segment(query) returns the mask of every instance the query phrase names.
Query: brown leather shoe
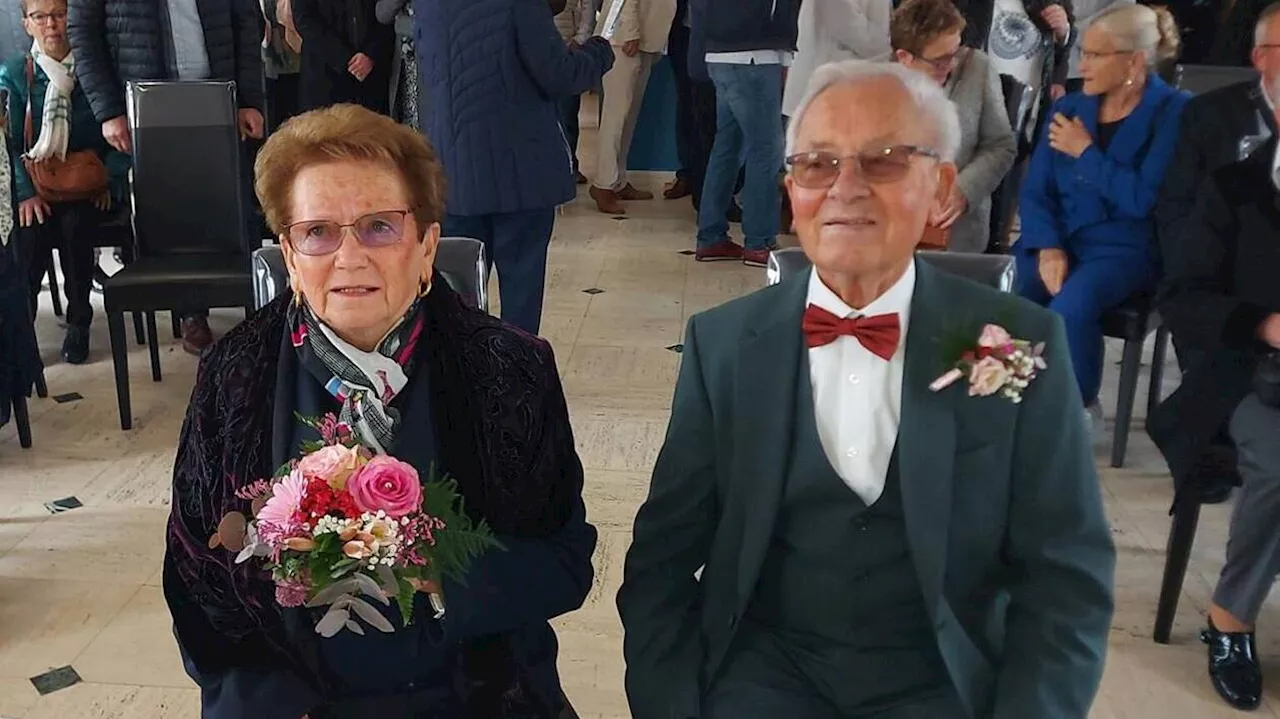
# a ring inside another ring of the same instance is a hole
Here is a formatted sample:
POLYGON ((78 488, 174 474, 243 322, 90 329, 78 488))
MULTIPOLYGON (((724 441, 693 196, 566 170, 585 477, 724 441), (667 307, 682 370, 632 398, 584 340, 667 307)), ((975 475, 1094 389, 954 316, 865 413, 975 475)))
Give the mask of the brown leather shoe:
POLYGON ((663 195, 664 199, 669 200, 675 200, 690 196, 692 193, 692 188, 690 184, 686 179, 679 177, 664 186, 663 195))
POLYGON ((205 317, 183 319, 181 323, 182 335, 182 347, 187 353, 197 356, 203 356, 213 344, 213 338, 211 330, 205 317))
POLYGON ((629 183, 616 193, 621 200, 628 201, 645 201, 654 199, 653 192, 639 190, 629 183))
POLYGON ((596 203, 599 212, 606 214, 615 215, 625 214, 626 211, 617 192, 592 186, 589 191, 589 195, 596 203))

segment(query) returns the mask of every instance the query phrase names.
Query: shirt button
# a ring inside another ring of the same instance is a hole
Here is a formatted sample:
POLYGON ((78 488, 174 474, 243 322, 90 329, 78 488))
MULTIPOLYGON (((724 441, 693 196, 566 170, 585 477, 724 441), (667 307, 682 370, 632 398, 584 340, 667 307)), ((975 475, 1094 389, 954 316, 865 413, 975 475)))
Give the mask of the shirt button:
POLYGON ((854 448, 850 448, 845 453, 847 457, 852 458, 857 457, 859 453, 858 449, 854 448))
POLYGON ((856 385, 860 383, 860 378, 855 374, 850 374, 848 378, 850 383, 856 385))

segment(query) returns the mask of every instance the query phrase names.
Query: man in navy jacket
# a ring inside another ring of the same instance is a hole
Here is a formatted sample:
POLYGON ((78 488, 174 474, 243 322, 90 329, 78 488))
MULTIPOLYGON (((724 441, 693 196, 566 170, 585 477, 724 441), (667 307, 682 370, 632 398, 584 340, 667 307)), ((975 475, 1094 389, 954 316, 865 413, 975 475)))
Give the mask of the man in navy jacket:
POLYGON ((448 180, 447 214, 443 226, 444 236, 466 236, 482 240, 499 273, 502 319, 533 334, 538 332, 542 307, 547 252, 557 206, 576 196, 572 151, 559 124, 559 105, 564 99, 596 87, 615 59, 608 41, 594 36, 578 49, 568 48, 558 33, 547 0, 441 0, 421 5, 414 14, 416 46, 423 98, 422 124, 445 167, 448 180))

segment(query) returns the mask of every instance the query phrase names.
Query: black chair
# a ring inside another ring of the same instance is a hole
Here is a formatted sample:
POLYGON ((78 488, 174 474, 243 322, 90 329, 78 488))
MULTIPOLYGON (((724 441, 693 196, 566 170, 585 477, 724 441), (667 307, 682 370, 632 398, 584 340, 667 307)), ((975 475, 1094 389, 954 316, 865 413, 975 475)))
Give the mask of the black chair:
MULTIPOLYGON (((1005 292, 1013 292, 1015 284, 1015 265, 1013 257, 1005 255, 985 255, 969 253, 954 253, 938 251, 917 251, 916 257, 938 269, 1005 292)), ((800 248, 785 248, 772 251, 766 268, 766 284, 773 285, 785 281, 810 267, 810 261, 800 248)))
POLYGON ((1121 468, 1124 464, 1140 372, 1143 346, 1146 338, 1152 331, 1156 334, 1151 363, 1147 403, 1147 417, 1160 402, 1163 373, 1169 342, 1169 332, 1154 309, 1151 296, 1142 295, 1131 298, 1118 307, 1103 314, 1101 322, 1104 336, 1124 340, 1110 462, 1112 468, 1121 468))
POLYGON ((242 191, 241 156, 234 82, 141 82, 128 84, 127 103, 132 134, 134 164, 132 185, 134 261, 107 279, 102 290, 109 326, 122 430, 132 426, 123 312, 145 312, 153 381, 160 381, 159 342, 155 325, 155 311, 227 307, 252 308, 250 264, 251 243, 246 234, 246 208, 242 191))
MULTIPOLYGON (((441 239, 437 249, 435 266, 452 288, 479 309, 488 312, 488 267, 483 242, 469 238, 454 237, 441 239)), ((280 246, 271 245, 255 250, 252 255, 253 297, 255 309, 259 309, 288 290, 288 276, 280 246)))
POLYGON ((1241 67, 1187 64, 1177 66, 1174 71, 1174 78, 1176 86, 1194 95, 1198 95, 1231 85, 1246 82, 1256 82, 1259 78, 1259 73, 1251 67, 1241 67))
MULTIPOLYGON (((1018 196, 1024 173, 1025 161, 1019 160, 1011 168, 992 195, 990 223, 990 237, 987 253, 1003 253, 1007 250, 1009 231, 1018 206, 1018 196)), ((1034 96, 1030 86, 1009 75, 1001 74, 1000 78, 1010 125, 1017 141, 1021 145, 1026 129, 1034 96)))

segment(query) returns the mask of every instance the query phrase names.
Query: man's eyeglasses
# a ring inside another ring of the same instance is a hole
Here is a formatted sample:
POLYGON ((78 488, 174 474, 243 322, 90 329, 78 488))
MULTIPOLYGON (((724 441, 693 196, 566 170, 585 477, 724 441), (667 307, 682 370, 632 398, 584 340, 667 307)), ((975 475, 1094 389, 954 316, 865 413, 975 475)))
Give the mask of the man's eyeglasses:
POLYGON ((65 21, 67 17, 67 12, 62 11, 60 12, 34 12, 26 14, 25 17, 35 23, 41 25, 53 22, 58 22, 65 21))
POLYGON ((849 163, 867 182, 875 184, 895 182, 902 179, 910 169, 912 157, 919 156, 937 160, 941 158, 936 151, 924 147, 908 145, 897 145, 863 151, 853 155, 843 156, 825 151, 798 153, 786 158, 786 164, 795 183, 807 189, 826 189, 835 184, 845 163, 849 163))
POLYGON ((312 220, 292 223, 285 228, 285 234, 292 248, 303 255, 314 256, 326 255, 337 251, 342 244, 344 230, 350 227, 361 245, 371 248, 383 247, 395 244, 402 241, 407 217, 413 211, 407 210, 383 211, 361 216, 352 223, 344 224, 327 220, 312 220))

